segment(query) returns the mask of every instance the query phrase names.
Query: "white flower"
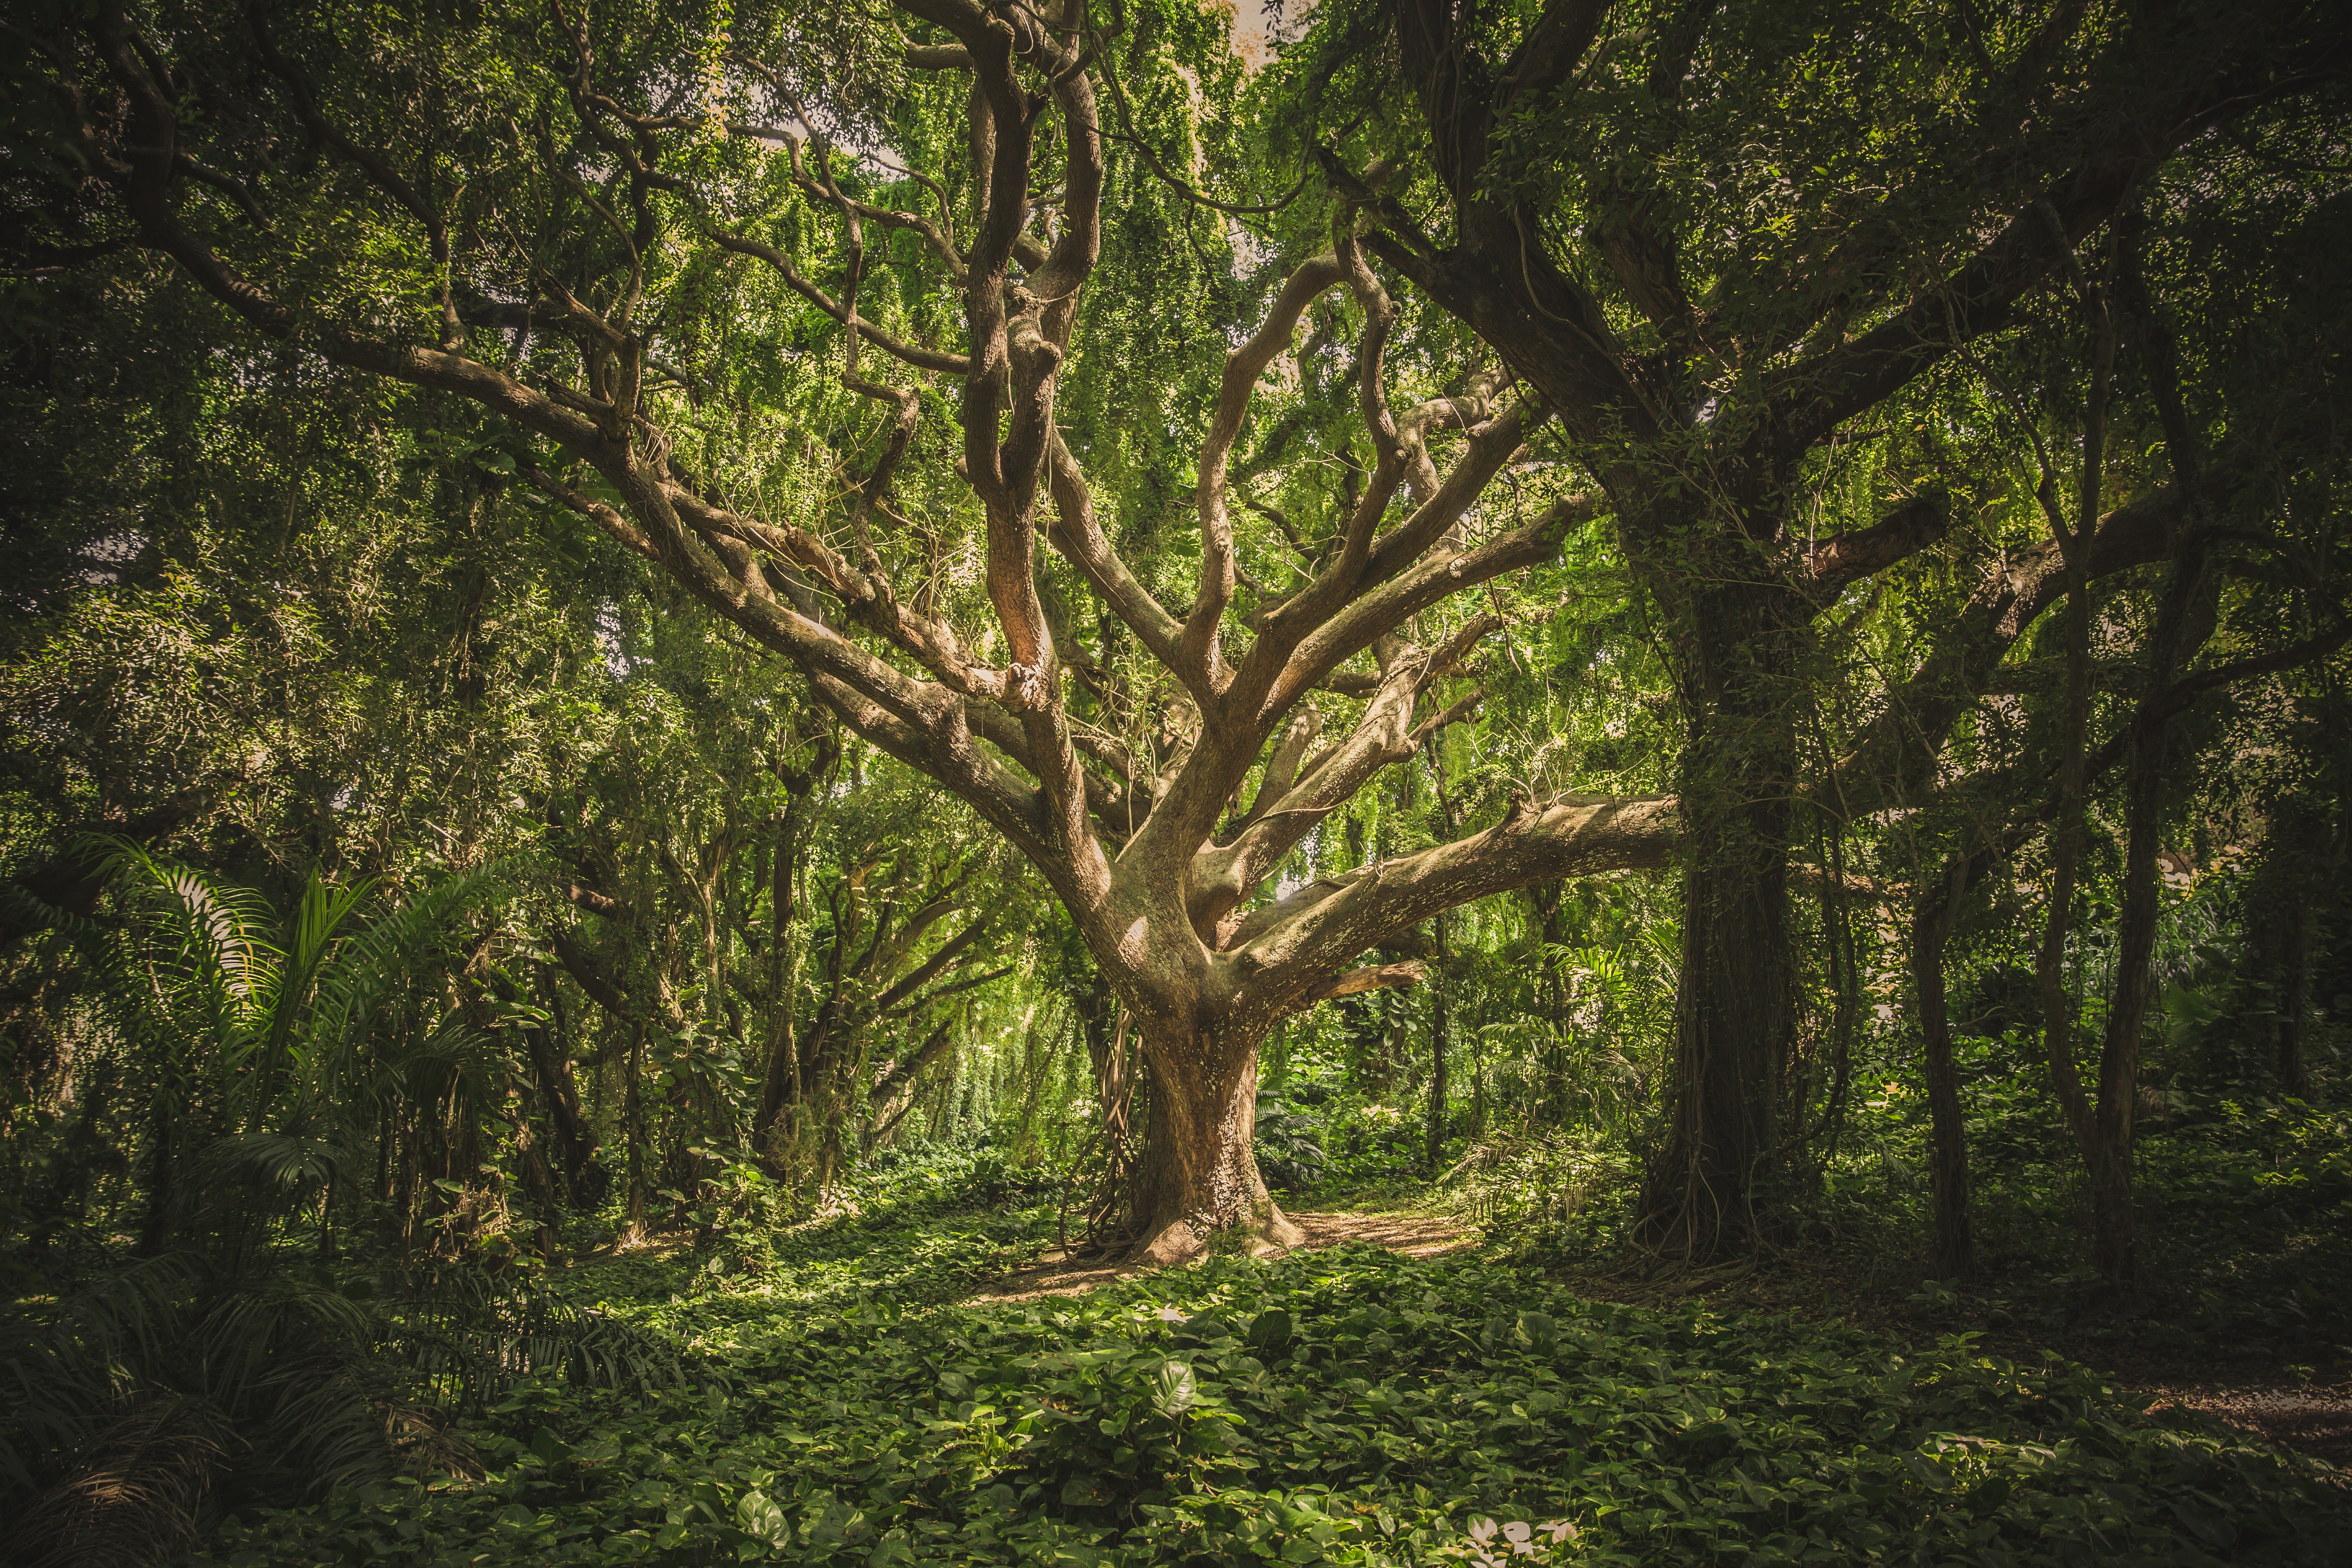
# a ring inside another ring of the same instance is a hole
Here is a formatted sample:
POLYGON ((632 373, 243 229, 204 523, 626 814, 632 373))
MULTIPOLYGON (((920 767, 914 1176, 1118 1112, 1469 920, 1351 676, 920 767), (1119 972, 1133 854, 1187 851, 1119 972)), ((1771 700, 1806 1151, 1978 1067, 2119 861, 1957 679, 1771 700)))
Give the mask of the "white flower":
POLYGON ((1175 1323, 1185 1321, 1187 1315, 1180 1310, 1168 1306, 1164 1306, 1158 1310, 1156 1316, 1161 1322, 1175 1323))
POLYGON ((1512 1521, 1502 1526, 1502 1532, 1507 1539, 1516 1545, 1529 1542, 1532 1532, 1531 1525, 1524 1521, 1512 1521))
POLYGON ((1558 1544, 1576 1537, 1580 1532, 1572 1521, 1561 1520, 1544 1522, 1542 1528, 1550 1533, 1552 1542, 1558 1544))
POLYGON ((1492 1540, 1497 1528, 1492 1520, 1480 1517, 1471 1524, 1468 1531, 1471 1539, 1482 1544, 1492 1540))

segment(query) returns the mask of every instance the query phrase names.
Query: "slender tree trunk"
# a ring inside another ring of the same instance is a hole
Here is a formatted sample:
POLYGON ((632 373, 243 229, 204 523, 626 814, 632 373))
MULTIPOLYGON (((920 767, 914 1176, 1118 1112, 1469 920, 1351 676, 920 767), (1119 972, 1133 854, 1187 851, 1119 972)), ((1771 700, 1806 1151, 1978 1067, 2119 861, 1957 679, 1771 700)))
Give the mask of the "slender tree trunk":
POLYGON ((790 796, 780 825, 773 856, 771 889, 772 931, 770 959, 767 1054, 759 1108, 753 1125, 752 1147, 771 1175, 782 1175, 782 1144, 789 1141, 782 1127, 786 1110, 796 1096, 801 1069, 795 1048, 794 1005, 797 977, 792 957, 800 820, 805 795, 798 792, 790 796))
MULTIPOLYGON (((576 1205, 594 1202, 593 1163, 599 1142, 584 1113, 568 1053, 559 1037, 545 1028, 530 1027, 521 1031, 533 1079, 544 1107, 565 1189, 576 1205)), ((555 988, 551 983, 547 992, 552 996, 555 988)))
POLYGON ((1923 1035, 1932 1141, 1931 1186, 1935 1207, 1935 1266, 1938 1279, 1967 1279, 1974 1274, 1970 1187, 1964 1117, 1955 1066, 1943 955, 1969 879, 1965 858, 1948 863, 1941 876, 1924 885, 1913 912, 1911 954, 1917 1010, 1923 1035))
MULTIPOLYGON (((2116 1198, 2116 1182, 2104 1168, 2100 1129, 2075 1065, 2073 1034, 2074 1006, 2066 984, 2065 952, 2073 918, 2084 834, 2090 700, 2090 638, 2092 614, 2086 560, 2101 493, 2105 382, 2114 354, 2113 329, 2095 295, 2091 300, 2101 326, 2092 367, 2090 407, 2085 422, 2076 525, 2070 527, 2059 505, 2056 476, 2045 469, 2039 494, 2063 563, 2066 610, 2063 629, 2065 668, 2059 746, 2058 807, 2050 835, 2053 888, 2036 963, 2037 985, 2043 1019, 2043 1046, 2053 1094, 2084 1159, 2095 1217, 2116 1198)), ((2123 1173, 2127 1203, 2128 1166, 2123 1173)))
MULTIPOLYGON (((2126 784, 2126 840, 2116 986, 2101 1055, 2093 1157, 2090 1163, 2094 1265, 2103 1276, 2123 1284, 2133 1281, 2137 1268, 2136 1209, 2132 1189, 2132 1157, 2141 1040, 2154 981, 2153 960, 2162 888, 2157 847, 2161 826, 2164 733, 2160 722, 2137 740, 2126 784)), ((2158 671, 2151 683, 2162 683, 2169 675, 2158 671)))
MULTIPOLYGON (((1432 1001, 1432 1061, 1423 1167, 1433 1179, 1442 1167, 1447 1129, 1448 1060, 1450 1048, 1450 1024, 1447 978, 1442 967, 1436 978, 1432 1001)), ((1442 912, 1434 922, 1435 943, 1442 965, 1447 948, 1447 917, 1442 912)))
POLYGON ((1565 938, 1561 925, 1564 889, 1560 883, 1540 884, 1528 890, 1538 920, 1538 933, 1542 949, 1536 988, 1539 1014, 1547 1025, 1541 1066, 1542 1099, 1552 1126, 1565 1126, 1568 1092, 1567 998, 1558 952, 1565 938))
POLYGON ((2301 1097, 2309 1091, 2305 1046, 2315 993, 2321 899, 2340 873, 2340 839, 2318 802, 2291 796, 2271 807, 2263 858, 2253 885, 2254 913, 2248 922, 2249 974, 2264 994, 2271 1025, 2272 1065, 2281 1089, 2290 1095, 2301 1097))
POLYGON ((1472 1136, 1473 1142, 1483 1141, 1487 1125, 1487 1110, 1484 1056, 1478 1033, 1474 1032, 1471 1037, 1473 1075, 1472 1136))
POLYGON ((645 1169, 646 1134, 641 1084, 644 1069, 645 1026, 641 1020, 632 1026, 625 1068, 625 1111, 628 1140, 628 1203, 625 1233, 633 1241, 643 1237, 646 1183, 645 1169))
POLYGON ((525 1191, 534 1213, 536 1244, 543 1258, 552 1263, 560 1252, 553 1223, 559 1209, 553 1179, 530 1126, 528 1094, 523 1108, 509 1121, 525 1191))
MULTIPOLYGON (((2218 584, 2205 570, 2212 538, 2201 501, 2191 501, 2191 525, 2176 534, 2147 651, 2145 682, 2133 721, 2126 792, 2126 839, 2119 927, 2116 993, 2108 1015, 2090 1157, 2094 1262, 2102 1274, 2122 1285, 2132 1283, 2137 1275, 2137 1219, 2132 1190, 2132 1150, 2142 1034, 2154 986, 2153 961, 2161 898, 2159 851, 2168 727, 2165 707, 2170 687, 2195 651, 2209 639, 2218 617, 2218 584)), ((2196 496, 2201 462, 2179 389, 2177 347, 2138 270, 2129 240, 2117 255, 2118 295, 2135 322, 2166 436, 2168 458, 2176 478, 2196 496)), ((2113 321, 2100 292, 2086 295, 2098 332, 2085 425, 2080 510, 2086 537, 2101 495, 2108 378, 2116 348, 2113 321)), ((2124 233, 2136 237, 2137 220, 2126 220, 2124 233)))
POLYGON ((1202 1251, 1214 1233, 1236 1229, 1251 1234, 1253 1251, 1296 1245, 1305 1234, 1280 1212, 1263 1182, 1254 1153, 1257 1039, 1179 1027, 1147 1026, 1143 1046, 1152 1072, 1149 1121, 1137 1190, 1137 1212, 1143 1221, 1136 1259, 1163 1264, 1178 1261, 1202 1251))
POLYGON ((100 1060, 88 1069, 80 1105, 52 1164, 46 1197, 37 1202, 25 1242, 28 1254, 44 1254, 56 1233, 67 1225, 69 1210, 77 1219, 86 1219, 91 1163, 106 1148, 102 1131, 110 1118, 110 1100, 116 1072, 112 1062, 100 1060))
POLYGON ((146 1185, 147 1205, 136 1249, 138 1256, 152 1257, 162 1253, 170 1239, 176 1200, 176 1167, 173 1144, 174 1123, 163 1092, 158 1091, 150 1121, 149 1172, 146 1185))
POLYGON ((393 1206, 398 1217, 398 1236, 404 1247, 413 1245, 417 1229, 418 1193, 423 1158, 421 1113, 414 1108, 395 1119, 394 1134, 396 1146, 392 1182, 393 1206))
POLYGON ((2204 565, 2207 546, 2194 531, 2177 545, 2149 647, 2147 681, 2132 736, 2126 791, 2126 840, 2118 933, 2117 983, 2102 1049, 2092 1178, 2095 1264, 2107 1278, 2127 1284, 2137 1276, 2137 1230, 2132 1192, 2132 1158, 2142 1037, 2154 990, 2154 957, 2161 904, 2160 846, 2168 730, 2159 705, 2190 654, 2209 638, 2216 618, 2217 599, 2204 565))
POLYGON ((397 1123, 388 1104, 380 1115, 377 1137, 377 1168, 373 1194, 378 1205, 388 1206, 394 1197, 394 1157, 397 1137, 397 1123))
POLYGON ((335 1258, 332 1226, 336 1184, 331 1168, 322 1187, 320 1197, 320 1226, 317 1250, 318 1261, 330 1265, 335 1258))
POLYGON ((2315 955, 2318 925, 2316 903, 2306 893, 2294 910, 2285 947, 2276 1066, 2281 1085, 2289 1095, 2300 1097, 2308 1093, 2309 1083, 2305 1061, 2305 1036, 2315 992, 2315 955))
POLYGON ((769 952, 767 955, 767 1068, 760 1076, 760 1110, 751 1125, 751 1147, 770 1175, 783 1175, 783 1142, 792 1142, 784 1116, 800 1091, 800 1031, 793 1016, 801 980, 793 931, 800 896, 800 840, 807 822, 812 790, 840 758, 840 747, 827 732, 816 740, 816 758, 802 770, 776 764, 776 777, 784 784, 783 815, 776 822, 776 849, 769 880, 769 952))

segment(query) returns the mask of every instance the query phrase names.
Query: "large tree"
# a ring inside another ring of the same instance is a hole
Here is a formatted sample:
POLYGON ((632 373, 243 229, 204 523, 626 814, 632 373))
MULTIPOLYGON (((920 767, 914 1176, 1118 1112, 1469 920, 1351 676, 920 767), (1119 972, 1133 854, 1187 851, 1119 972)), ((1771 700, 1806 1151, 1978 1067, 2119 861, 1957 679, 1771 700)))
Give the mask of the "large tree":
POLYGON ((1807 795, 1843 826, 1916 797, 1921 774, 2016 637, 2063 587, 2164 558, 2207 497, 2110 472, 2097 416, 2057 505, 2038 584, 1996 570, 1973 616, 1885 695, 1885 721, 1832 786, 1805 753, 1825 619, 1845 589, 1937 542, 1951 525, 1937 448, 1951 427, 1922 409, 1956 359, 2015 326, 2024 307, 2073 281, 2111 290, 2116 233, 2168 166, 2189 158, 2228 178, 2220 138, 2329 111, 2352 54, 2352 22, 2337 5, 2273 3, 2127 6, 1567 0, 1500 7, 1457 0, 1373 0, 1324 8, 1303 80, 1305 119, 1328 179, 1370 217, 1364 247, 1475 331, 1557 419, 1604 498, 1627 559, 1657 606, 1685 728, 1680 763, 1684 942, 1671 1130, 1643 1205, 1648 1234, 1680 1253, 1740 1245, 1801 1132, 1785 1086, 1800 1034, 1801 964, 1790 940, 1790 869, 1807 795), (1818 507, 1844 448, 1891 441, 1887 478, 1912 494, 1874 526, 1821 539, 1818 507))
POLYGON ((1083 9, 1003 12, 925 0, 886 29, 843 27, 835 74, 940 72, 967 159, 898 182, 903 197, 936 193, 936 208, 894 207, 820 127, 858 128, 851 92, 813 110, 807 30, 774 31, 775 52, 679 34, 647 15, 515 14, 406 49, 368 36, 359 15, 289 22, 204 10, 139 18, 108 5, 83 29, 40 40, 49 110, 18 142, 87 174, 34 193, 19 263, 38 268, 131 244, 168 258, 250 329, 347 367, 471 400, 528 437, 532 478, 803 672, 816 699, 856 732, 960 795, 1040 868, 1137 1024, 1153 1075, 1141 1250, 1172 1258, 1234 1225, 1287 1238, 1251 1155, 1255 1050, 1275 1020, 1319 998, 1415 979, 1417 964, 1350 965, 1384 939, 1455 903, 1572 872, 1662 863, 1675 837, 1668 801, 1521 798, 1483 832, 1252 904, 1253 896, 1322 818, 1476 701, 1446 694, 1496 616, 1436 620, 1438 605, 1549 556, 1593 503, 1563 492, 1516 515, 1482 501, 1548 416, 1487 380, 1392 410, 1381 356, 1398 314, 1341 216, 1330 248, 1294 267, 1253 331, 1227 352, 1196 464, 1197 567, 1190 604, 1163 604, 1110 542, 1082 454, 1062 436, 1055 393, 1088 344, 1077 328, 1101 251, 1107 171, 1093 35, 1083 9), (837 384, 888 410, 887 436, 824 532, 755 509, 691 462, 671 428, 695 401, 690 291, 723 252, 761 262, 840 325, 837 384), (1360 310, 1354 398, 1370 453, 1320 529, 1302 518, 1288 585, 1239 596, 1233 458, 1258 386, 1317 300, 1339 290, 1360 310), (916 462, 966 487, 981 517, 987 622, 957 626, 912 571, 921 525, 900 506, 916 462), (954 289, 961 342, 936 349, 883 326, 866 250, 877 232, 918 237, 932 284, 954 289), (832 223, 844 254, 829 290, 736 211, 758 195, 792 196, 832 223), (1040 572, 1041 534, 1108 610, 1150 670, 1087 649, 1040 572), (919 440, 932 377, 956 387, 961 440, 952 455, 919 440), (355 241, 407 229, 406 271, 355 241), (757 100, 760 117, 733 120, 696 89, 757 100), (498 82, 473 51, 504 48, 533 33, 498 82), (1073 718, 1073 687, 1129 731, 1073 718), (1327 741, 1324 695, 1354 707, 1327 741), (1446 430, 1462 437, 1442 471, 1431 446, 1446 430))
MULTIPOLYGON (((732 34, 644 6, 495 5, 465 14, 114 5, 30 42, 9 189, 15 264, 33 273, 162 256, 242 325, 346 370, 414 384, 530 479, 795 668, 839 722, 961 797, 1044 875, 1139 1031, 1153 1079, 1139 1247, 1171 1258, 1228 1226, 1288 1237, 1251 1157, 1255 1051, 1276 1019, 1319 999, 1413 980, 1417 964, 1360 961, 1432 915, 1492 892, 1684 858, 1685 943, 1675 1135, 1652 1207, 1656 1230, 1704 1253, 1743 1236, 1752 1185, 1790 1142, 1780 1119, 1799 1011, 1786 895, 1810 624, 1851 587, 1939 539, 1948 519, 1930 495, 1799 526, 1818 453, 1959 347, 1994 331, 2189 139, 2333 71, 2342 39, 2319 12, 2268 7, 2149 21, 1953 24, 1967 47, 1915 70, 1885 15, 1556 3, 1526 16, 1432 5, 1329 17, 1328 47, 1297 89, 1363 95, 1349 132, 1317 141, 1321 184, 1254 243, 1200 193, 1247 160, 1191 102, 1244 94, 1213 21, 1181 5, 1122 13, 908 0, 893 12, 734 10, 732 34), (1311 879, 1295 874, 1320 824, 1477 705, 1476 648, 1505 625, 1503 588, 1606 522, 1661 616, 1687 723, 1683 801, 1517 793, 1451 841, 1311 879), (1688 145, 1733 149, 1714 192, 1688 145), (1410 89, 1408 117, 1384 116, 1383 84, 1410 89)), ((2050 591, 2006 572, 1863 748, 1881 789, 1962 712, 2050 591)), ((2159 559, 2183 505, 2177 486, 2097 519, 2088 487, 2089 573, 2159 559)))

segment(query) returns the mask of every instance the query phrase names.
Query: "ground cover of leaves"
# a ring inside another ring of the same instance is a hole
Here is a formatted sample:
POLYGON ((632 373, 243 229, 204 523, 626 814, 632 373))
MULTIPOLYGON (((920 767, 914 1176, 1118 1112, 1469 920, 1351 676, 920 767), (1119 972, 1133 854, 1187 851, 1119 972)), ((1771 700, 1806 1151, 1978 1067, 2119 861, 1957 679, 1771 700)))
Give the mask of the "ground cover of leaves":
POLYGON ((607 1301, 674 1339, 692 1382, 645 1399, 527 1383, 459 1426, 487 1471, 480 1480, 409 1479, 353 1489, 306 1508, 232 1521, 195 1560, 209 1568, 299 1563, 1415 1563, 1461 1560, 1591 1563, 2328 1563, 2352 1552, 2352 1501, 2313 1467, 2185 1411, 2138 1414, 2095 1375, 2065 1363, 2023 1366, 1983 1353, 1967 1335, 1915 1350, 1786 1316, 1596 1302, 1489 1253, 1418 1258, 1349 1245, 1265 1264, 1237 1258, 1108 1283, 1081 1297, 968 1303, 975 1274, 1044 1246, 1044 1211, 1001 1204, 978 1215, 853 1216, 791 1240, 757 1279, 719 1279, 688 1259, 608 1266, 607 1301))
MULTIPOLYGON (((1919 1096, 1885 1091, 1859 1104, 1841 1157, 1797 1230, 1764 1257, 1709 1269, 1630 1267, 1627 1245, 1639 1173, 1621 1169, 1570 1222, 1515 1212, 1481 1226, 1485 1239, 1583 1294, 1649 1308, 1700 1300, 1722 1313, 1785 1311, 1915 1348, 1965 1331, 1992 1353, 2035 1363, 2052 1351, 2094 1369, 2138 1405, 2185 1405, 2338 1467, 2338 1483, 2352 1485, 2352 1107, 2296 1101, 2194 1102, 2170 1123, 2144 1130, 2137 1146, 2140 1279, 2118 1292, 2088 1267, 2083 1238, 2086 1223, 2070 1137, 2042 1097, 1987 1074, 1969 1091, 1986 1113, 1969 1121, 1979 1270, 1971 1281, 1937 1281, 1924 1249, 1935 1226, 1924 1169, 1928 1124, 1919 1096)), ((1512 1194, 1562 1189, 1591 1149, 1569 1142, 1541 1152, 1549 1165, 1508 1171, 1512 1194)))

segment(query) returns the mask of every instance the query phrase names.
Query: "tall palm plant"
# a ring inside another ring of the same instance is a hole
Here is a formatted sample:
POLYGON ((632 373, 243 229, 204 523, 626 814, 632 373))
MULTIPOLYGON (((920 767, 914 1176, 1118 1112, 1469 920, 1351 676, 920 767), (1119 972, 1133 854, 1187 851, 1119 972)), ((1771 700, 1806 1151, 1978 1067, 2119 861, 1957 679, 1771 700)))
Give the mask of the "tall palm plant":
POLYGON ((213 1240, 242 1249, 274 1240, 299 1211, 319 1204, 323 1226, 332 1194, 373 1135, 383 1107, 419 1077, 484 1078, 493 1053, 456 1011, 425 1003, 419 982, 456 918, 495 884, 489 868, 449 879, 361 926, 354 918, 373 889, 368 881, 337 889, 313 871, 289 914, 280 915, 262 894, 157 858, 134 844, 113 840, 103 847, 110 884, 122 918, 98 967, 105 1005, 134 1058, 151 1066, 152 1087, 148 1131, 147 1214, 140 1250, 152 1256, 195 1226, 226 1226, 213 1240))
POLYGON ((136 1259, 64 1289, 55 1311, 0 1330, 7 1415, 0 1421, 0 1510, 22 1519, 32 1561, 68 1563, 166 1559, 185 1545, 221 1489, 283 1502, 385 1471, 400 1460, 403 1441, 438 1425, 431 1411, 532 1371, 565 1369, 583 1380, 618 1384, 674 1378, 675 1364, 633 1331, 509 1282, 445 1270, 383 1292, 353 1289, 293 1241, 314 1208, 324 1237, 334 1204, 393 1111, 458 1102, 478 1112, 512 1072, 501 1047, 440 996, 432 973, 456 921, 496 885, 488 869, 452 879, 362 921, 370 884, 337 889, 314 873, 282 916, 263 895, 111 840, 100 846, 118 919, 71 923, 125 1058, 148 1084, 145 1217, 136 1259))

